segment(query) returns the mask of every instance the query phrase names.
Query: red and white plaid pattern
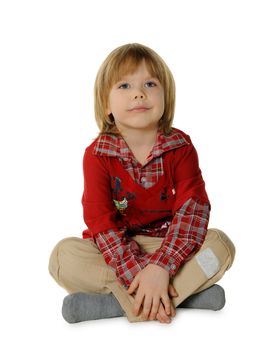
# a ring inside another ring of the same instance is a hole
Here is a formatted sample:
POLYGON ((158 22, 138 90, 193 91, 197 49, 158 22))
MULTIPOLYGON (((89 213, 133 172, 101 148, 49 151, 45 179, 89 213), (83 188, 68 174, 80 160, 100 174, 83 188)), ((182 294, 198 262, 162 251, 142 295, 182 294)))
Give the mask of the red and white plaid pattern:
MULTIPOLYGON (((167 221, 162 223, 161 229, 151 231, 145 230, 143 234, 151 236, 158 236, 162 237, 162 232, 164 238, 160 248, 151 255, 142 251, 139 246, 132 238, 125 235, 125 230, 118 230, 110 229, 104 232, 99 233, 93 238, 104 258, 106 263, 113 268, 118 279, 125 288, 128 288, 137 273, 150 263, 158 265, 166 269, 171 277, 175 275, 181 265, 198 251, 203 243, 207 230, 209 219, 210 208, 209 204, 198 199, 189 198, 176 212, 171 222, 167 221)), ((100 154, 118 157, 123 166, 134 180, 141 185, 146 188, 154 186, 163 174, 163 161, 162 154, 167 151, 180 147, 182 140, 175 132, 166 137, 162 132, 158 132, 156 143, 147 159, 147 163, 143 166, 137 161, 123 138, 112 135, 103 135, 98 140, 95 153, 100 154), (140 180, 145 177, 144 183, 140 180)))

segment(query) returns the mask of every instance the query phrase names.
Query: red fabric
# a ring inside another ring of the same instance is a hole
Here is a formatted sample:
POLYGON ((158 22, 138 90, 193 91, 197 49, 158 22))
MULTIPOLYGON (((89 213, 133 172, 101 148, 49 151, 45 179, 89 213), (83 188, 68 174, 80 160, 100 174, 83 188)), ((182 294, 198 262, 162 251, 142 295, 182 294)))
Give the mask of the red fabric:
POLYGON ((208 224, 210 207, 199 168, 197 154, 188 135, 177 129, 173 128, 171 134, 167 136, 158 131, 156 143, 147 159, 147 163, 143 166, 138 162, 122 137, 117 137, 113 135, 103 135, 96 139, 94 143, 87 148, 84 157, 84 193, 82 199, 85 220, 89 227, 93 221, 100 228, 112 226, 108 229, 98 232, 88 229, 83 232, 83 237, 92 239, 96 243, 104 258, 106 263, 113 268, 120 283, 127 288, 137 273, 150 263, 159 265, 167 270, 170 276, 174 276, 182 263, 199 250, 205 238, 208 224), (138 234, 164 238, 161 247, 151 254, 142 251, 137 243, 130 236, 138 234), (128 208, 119 210, 112 204, 114 199, 122 203, 123 198, 127 198, 128 208), (102 200, 97 200, 96 194, 103 193, 102 200), (96 213, 96 217, 90 214, 90 210, 96 213), (140 196, 142 201, 136 200, 140 196))
MULTIPOLYGON (((170 143, 165 145, 164 153, 161 155, 163 159, 164 175, 160 177, 157 183, 150 188, 144 188, 133 180, 129 173, 124 169, 117 156, 106 156, 99 152, 96 147, 99 139, 96 139, 90 146, 86 148, 83 161, 84 181, 84 192, 82 198, 84 220, 88 228, 83 233, 83 238, 94 237, 97 233, 112 229, 118 230, 125 227, 128 231, 140 232, 142 227, 167 218, 173 218, 176 211, 190 198, 197 199, 207 203, 209 202, 205 189, 205 185, 199 168, 197 153, 188 135, 177 129, 173 129, 173 137, 184 141, 179 143, 174 150, 170 143), (117 210, 113 200, 120 202, 125 199, 127 200, 127 207, 123 210, 117 210)), ((111 135, 104 135, 104 139, 111 139, 111 135)))

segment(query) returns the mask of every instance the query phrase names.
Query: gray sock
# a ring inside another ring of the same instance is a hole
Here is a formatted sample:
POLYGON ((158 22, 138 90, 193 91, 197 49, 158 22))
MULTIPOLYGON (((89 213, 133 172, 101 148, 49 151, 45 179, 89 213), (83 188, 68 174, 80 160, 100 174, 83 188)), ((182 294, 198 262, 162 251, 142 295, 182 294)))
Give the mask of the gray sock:
POLYGON ((216 311, 221 309, 224 307, 225 303, 225 294, 224 289, 220 286, 215 284, 209 288, 199 293, 192 295, 185 300, 179 305, 176 307, 181 308, 189 308, 204 309, 208 309, 216 311))
MULTIPOLYGON (((70 294, 64 298, 62 309, 63 318, 69 323, 75 323, 89 320, 93 320, 107 318, 120 317, 125 315, 124 311, 121 307, 118 301, 112 293, 108 294, 95 294, 97 293, 88 294, 79 292, 79 293, 70 294)), ((225 304, 225 296, 224 289, 218 285, 214 285, 209 288, 197 294, 195 294, 189 297, 179 305, 176 308, 191 308, 202 309, 219 310, 223 308, 225 304)))
POLYGON ((69 295, 65 297, 63 301, 62 312, 63 318, 69 323, 75 323, 89 320, 93 320, 105 318, 120 317, 125 314, 118 301, 112 293, 108 294, 98 294, 94 293, 90 294, 82 293, 75 293, 69 295))

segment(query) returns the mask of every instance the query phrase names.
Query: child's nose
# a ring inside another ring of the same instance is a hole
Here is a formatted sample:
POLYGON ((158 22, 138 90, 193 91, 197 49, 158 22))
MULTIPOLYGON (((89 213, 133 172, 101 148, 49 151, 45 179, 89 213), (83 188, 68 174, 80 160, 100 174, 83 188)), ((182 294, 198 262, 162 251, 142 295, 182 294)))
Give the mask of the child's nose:
POLYGON ((143 99, 144 98, 143 94, 137 94, 137 96, 136 94, 134 98, 137 99, 143 99))
POLYGON ((145 93, 140 89, 134 92, 134 99, 141 99, 145 98, 145 93))

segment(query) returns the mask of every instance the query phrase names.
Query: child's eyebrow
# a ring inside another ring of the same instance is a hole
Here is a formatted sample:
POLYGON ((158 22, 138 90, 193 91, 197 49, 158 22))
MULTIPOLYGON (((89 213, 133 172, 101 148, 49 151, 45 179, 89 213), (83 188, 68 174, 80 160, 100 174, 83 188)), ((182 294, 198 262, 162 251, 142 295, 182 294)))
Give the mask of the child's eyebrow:
POLYGON ((157 77, 153 76, 149 76, 144 80, 150 80, 154 79, 159 80, 157 77))
MULTIPOLYGON (((118 81, 117 80, 115 84, 119 84, 120 82, 124 82, 130 79, 130 77, 128 76, 123 76, 125 77, 121 77, 118 81)), ((144 80, 151 80, 153 79, 159 81, 159 79, 157 77, 153 76, 148 76, 143 79, 144 80)))

